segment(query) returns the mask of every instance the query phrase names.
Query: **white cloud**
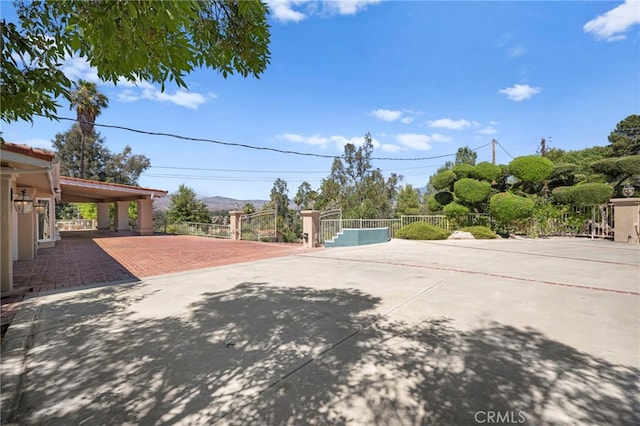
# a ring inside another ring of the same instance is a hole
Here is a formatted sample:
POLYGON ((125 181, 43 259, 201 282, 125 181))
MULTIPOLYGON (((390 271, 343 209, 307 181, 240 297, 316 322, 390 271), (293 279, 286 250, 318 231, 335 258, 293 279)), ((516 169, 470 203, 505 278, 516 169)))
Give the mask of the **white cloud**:
POLYGON ((280 140, 297 143, 301 143, 311 145, 326 147, 329 141, 329 139, 325 137, 321 137, 320 135, 304 136, 299 134, 285 133, 286 134, 277 135, 276 138, 280 140))
POLYGON ((402 117, 402 111, 383 109, 376 109, 378 110, 371 111, 370 114, 378 119, 382 121, 390 122, 398 120, 402 117))
POLYGON ((398 145, 392 144, 382 144, 381 143, 380 148, 383 152, 395 153, 406 150, 407 149, 403 147, 398 145))
POLYGON ((50 151, 53 150, 52 142, 49 140, 37 138, 27 139, 26 140, 11 142, 21 145, 25 145, 34 148, 45 149, 50 151))
POLYGON ((423 151, 432 149, 430 143, 432 139, 429 135, 410 133, 405 134, 400 134, 396 135, 396 139, 401 145, 414 150, 419 150, 423 151))
POLYGON ((499 90, 499 93, 506 94, 509 99, 518 102, 528 99, 537 94, 541 92, 541 89, 537 87, 532 87, 528 85, 514 84, 514 86, 499 90))
POLYGON ((435 133, 431 135, 431 138, 433 142, 448 142, 452 141, 452 138, 448 136, 436 133, 435 133))
POLYGON ((499 122, 495 121, 491 121, 490 120, 489 125, 494 126, 499 125, 497 124, 501 124, 499 122))
MULTIPOLYGON (((328 138, 332 141, 336 143, 338 149, 342 151, 344 147, 347 143, 351 143, 356 146, 360 146, 364 144, 364 137, 360 136, 349 138, 339 135, 335 135, 328 138)), ((372 137, 372 144, 375 149, 381 146, 381 143, 376 139, 372 137)))
POLYGON ((600 40, 613 41, 625 39, 626 35, 623 33, 633 26, 640 23, 640 2, 637 0, 626 0, 624 3, 616 7, 588 22, 584 25, 583 29, 586 33, 590 33, 594 35, 596 39, 600 40))
POLYGON ((91 66, 84 58, 76 57, 67 57, 63 63, 61 69, 67 78, 73 81, 84 80, 95 83, 101 83, 97 73, 97 69, 91 66))
POLYGON ((413 122, 414 121, 414 117, 410 117, 410 116, 408 117, 404 117, 399 121, 404 124, 409 124, 413 122))
POLYGON ((492 126, 487 126, 483 128, 476 131, 476 133, 481 134, 488 135, 492 135, 497 133, 499 131, 492 126))
POLYGON ((444 119, 432 120, 426 122, 430 127, 443 128, 451 130, 460 130, 469 128, 473 124, 469 121, 464 119, 455 120, 448 118, 442 118, 444 119))
POLYGON ((342 15, 353 15, 365 9, 368 5, 373 4, 380 3, 382 0, 266 0, 272 15, 277 20, 281 22, 299 22, 313 15, 327 16, 342 15))
POLYGON ((166 92, 162 92, 155 88, 150 89, 143 89, 141 97, 145 99, 162 102, 168 102, 191 109, 197 110, 200 105, 207 102, 207 98, 201 94, 180 89, 172 94, 166 92))

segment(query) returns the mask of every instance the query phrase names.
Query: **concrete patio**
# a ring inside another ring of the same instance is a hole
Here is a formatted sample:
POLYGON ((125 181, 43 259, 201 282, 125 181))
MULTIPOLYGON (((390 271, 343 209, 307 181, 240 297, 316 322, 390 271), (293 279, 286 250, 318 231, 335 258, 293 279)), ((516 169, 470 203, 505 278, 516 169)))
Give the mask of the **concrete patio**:
POLYGON ((2 424, 233 424, 348 424, 352 425, 457 424, 487 423, 489 416, 526 424, 639 424, 640 341, 640 246, 603 241, 550 239, 534 240, 412 242, 399 240, 373 246, 295 251, 266 259, 154 276, 125 284, 75 291, 44 292, 23 301, 2 345, 2 424))

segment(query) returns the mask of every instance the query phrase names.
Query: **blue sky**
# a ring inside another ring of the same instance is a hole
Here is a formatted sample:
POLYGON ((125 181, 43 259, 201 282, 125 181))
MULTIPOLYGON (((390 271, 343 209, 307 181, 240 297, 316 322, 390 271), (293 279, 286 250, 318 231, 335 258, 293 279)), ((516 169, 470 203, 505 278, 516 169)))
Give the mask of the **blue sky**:
MULTIPOLYGON (((416 188, 426 185, 429 175, 449 158, 413 160, 456 153, 458 146, 481 147, 496 138, 507 151, 497 148, 497 162, 508 163, 512 156, 534 154, 543 136, 551 146, 569 150, 608 144, 607 136, 625 116, 640 113, 640 1, 558 2, 313 1, 269 1, 272 14, 271 64, 261 78, 224 77, 206 68, 188 75, 189 92, 168 85, 164 93, 151 84, 101 84, 84 60, 68 59, 64 71, 74 79, 82 78, 99 82, 99 90, 110 98, 109 106, 96 123, 258 146, 333 156, 341 155, 345 142, 361 143, 367 131, 374 137, 374 157, 407 159, 373 161, 384 173, 396 172, 416 188)), ((276 178, 287 180, 291 198, 303 180, 317 189, 330 170, 332 159, 280 154, 203 142, 194 142, 97 127, 111 151, 120 151, 128 143, 135 153, 149 156, 152 166, 140 179, 140 185, 173 191, 183 182, 202 196, 218 195, 242 199, 266 199, 276 178)), ((35 119, 33 123, 1 123, 5 140, 49 149, 55 134, 69 129, 71 122, 35 119)), ((478 161, 491 161, 490 145, 478 149, 478 161)), ((11 3, 2 2, 2 16, 12 19, 11 3)), ((65 103, 58 115, 76 118, 65 103)))

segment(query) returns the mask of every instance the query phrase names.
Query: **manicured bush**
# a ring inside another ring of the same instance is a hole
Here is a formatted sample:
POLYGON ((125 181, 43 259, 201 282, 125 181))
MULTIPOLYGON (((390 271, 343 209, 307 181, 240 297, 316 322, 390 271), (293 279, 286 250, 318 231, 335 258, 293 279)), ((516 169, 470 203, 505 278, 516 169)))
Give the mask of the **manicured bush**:
POLYGON ((498 179, 502 174, 502 169, 500 166, 493 164, 489 162, 481 162, 475 166, 473 172, 473 176, 478 179, 488 181, 492 181, 498 179))
POLYGON ((442 211, 443 205, 439 204, 435 197, 436 196, 431 196, 427 198, 426 204, 427 208, 430 213, 438 212, 442 211))
POLYGON ((465 206, 462 205, 455 202, 446 205, 443 209, 444 214, 449 218, 453 218, 453 219, 457 218, 466 217, 469 213, 469 209, 465 206))
POLYGON ((414 240, 444 240, 452 233, 445 229, 423 222, 415 222, 399 229, 395 235, 398 238, 414 240))
POLYGON ((570 196, 571 187, 566 186, 563 186, 552 189, 552 201, 558 204, 571 204, 571 194, 570 196))
POLYGON ((598 173, 602 173, 611 179, 613 179, 619 175, 636 175, 640 174, 640 155, 629 156, 614 158, 608 158, 591 163, 591 169, 598 173))
POLYGON ((471 165, 466 163, 462 163, 455 166, 452 169, 458 179, 466 178, 472 176, 475 170, 475 167, 471 165))
POLYGON ((465 203, 469 203, 471 204, 483 201, 488 197, 491 191, 491 186, 489 182, 481 181, 469 178, 464 178, 455 182, 454 187, 454 191, 456 196, 465 203))
POLYGON ((434 196, 435 200, 442 206, 446 206, 447 205, 453 201, 453 194, 447 191, 443 191, 436 193, 434 196))
POLYGON ((447 189, 451 186, 456 179, 456 175, 453 171, 449 170, 445 170, 438 173, 431 178, 431 183, 436 190, 440 190, 447 189))
POLYGON ((526 218, 531 216, 535 206, 535 202, 528 198, 519 196, 509 193, 498 193, 491 197, 490 204, 490 209, 492 217, 498 221, 504 223, 526 218))
POLYGON ((573 205, 581 206, 607 203, 613 195, 614 189, 609 185, 601 183, 584 183, 572 187, 570 191, 570 200, 573 205))
POLYGON ((494 239, 498 237, 490 228, 483 226, 471 226, 460 229, 462 231, 469 232, 477 239, 494 239))
POLYGON ((539 156, 523 156, 514 159, 509 164, 509 170, 511 174, 520 180, 527 182, 540 182, 548 178, 554 170, 554 165, 552 161, 546 158, 539 156))

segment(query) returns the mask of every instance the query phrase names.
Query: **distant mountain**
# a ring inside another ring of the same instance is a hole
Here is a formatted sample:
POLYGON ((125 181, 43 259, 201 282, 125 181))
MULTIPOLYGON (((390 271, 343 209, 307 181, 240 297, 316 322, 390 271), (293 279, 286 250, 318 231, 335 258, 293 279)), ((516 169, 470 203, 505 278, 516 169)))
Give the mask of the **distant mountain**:
MULTIPOLYGON (((233 210, 238 209, 242 210, 243 206, 247 203, 252 203, 256 209, 260 209, 269 200, 242 200, 218 196, 206 197, 200 199, 200 201, 204 202, 209 211, 222 210, 233 210)), ((166 196, 161 198, 154 199, 154 207, 159 210, 163 211, 168 210, 170 203, 171 193, 166 196)))

